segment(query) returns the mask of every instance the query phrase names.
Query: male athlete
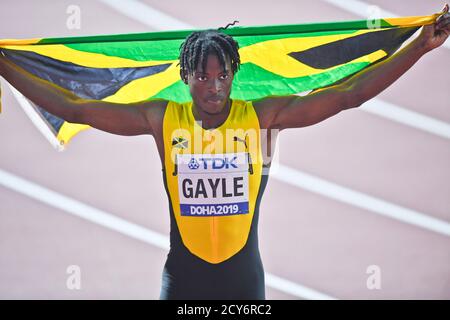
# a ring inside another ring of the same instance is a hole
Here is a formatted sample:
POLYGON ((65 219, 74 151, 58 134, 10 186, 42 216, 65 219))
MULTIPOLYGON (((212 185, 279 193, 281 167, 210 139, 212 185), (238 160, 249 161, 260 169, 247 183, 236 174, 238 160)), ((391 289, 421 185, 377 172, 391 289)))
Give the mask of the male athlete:
POLYGON ((189 87, 193 102, 181 104, 172 101, 154 100, 123 105, 101 101, 82 99, 70 92, 34 76, 0 56, 0 75, 36 104, 68 122, 85 124, 110 133, 128 136, 150 134, 155 139, 163 170, 163 179, 170 205, 170 249, 163 273, 161 299, 265 299, 264 272, 259 252, 257 231, 260 201, 269 177, 263 173, 271 164, 263 159, 269 144, 262 130, 296 128, 316 124, 344 110, 357 107, 380 93, 398 79, 426 53, 443 44, 450 34, 450 15, 446 4, 444 13, 434 25, 425 26, 419 36, 395 55, 336 85, 313 92, 303 97, 294 95, 288 96, 268 97, 255 101, 242 101, 229 99, 234 76, 240 65, 238 46, 232 37, 215 30, 196 32, 187 37, 181 48, 180 57, 180 76, 189 87))

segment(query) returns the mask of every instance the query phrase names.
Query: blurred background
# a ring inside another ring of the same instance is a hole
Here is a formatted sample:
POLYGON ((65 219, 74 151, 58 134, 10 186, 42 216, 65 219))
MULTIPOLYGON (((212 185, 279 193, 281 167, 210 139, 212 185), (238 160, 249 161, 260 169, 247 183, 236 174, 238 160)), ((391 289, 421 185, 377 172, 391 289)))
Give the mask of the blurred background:
MULTIPOLYGON (((267 299, 450 299, 450 109, 450 41, 444 46, 426 55, 403 77, 383 93, 358 109, 346 111, 315 126, 282 132, 278 139, 281 170, 270 178, 261 206, 259 232, 261 253, 266 272, 267 299)), ((163 188, 160 164, 153 137, 122 137, 90 129, 76 136, 64 152, 57 152, 31 123, 2 78, 2 112, 0 116, 0 299, 158 299, 163 265, 167 254, 169 227, 168 202, 163 188)), ((0 5, 0 38, 52 37, 126 33, 189 28, 218 28, 238 19, 241 26, 370 19, 381 17, 424 15, 440 12, 443 1, 400 0, 340 1, 261 0, 229 1, 78 0, 1 0, 0 5)))

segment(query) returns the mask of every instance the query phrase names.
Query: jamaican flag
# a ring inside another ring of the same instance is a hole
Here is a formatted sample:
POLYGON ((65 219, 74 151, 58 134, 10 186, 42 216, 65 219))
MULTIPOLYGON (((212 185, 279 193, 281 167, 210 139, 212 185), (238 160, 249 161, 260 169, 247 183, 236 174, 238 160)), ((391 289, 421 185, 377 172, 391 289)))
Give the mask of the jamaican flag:
MULTIPOLYGON (((326 23, 248 27, 234 27, 222 31, 236 38, 240 48, 241 67, 234 80, 231 97, 235 99, 252 100, 271 95, 290 95, 326 87, 362 70, 368 66, 378 62, 393 54, 420 26, 433 23, 440 14, 428 16, 382 19, 371 24, 367 20, 326 23)), ((193 30, 79 37, 49 38, 22 40, 0 40, 0 47, 7 58, 17 65, 39 77, 71 91, 81 98, 95 99, 125 104, 157 98, 183 102, 191 99, 188 88, 180 79, 178 60, 180 45, 193 30)), ((45 125, 61 148, 75 135, 89 126, 70 123, 47 112, 41 107, 29 102, 35 119, 45 125)))

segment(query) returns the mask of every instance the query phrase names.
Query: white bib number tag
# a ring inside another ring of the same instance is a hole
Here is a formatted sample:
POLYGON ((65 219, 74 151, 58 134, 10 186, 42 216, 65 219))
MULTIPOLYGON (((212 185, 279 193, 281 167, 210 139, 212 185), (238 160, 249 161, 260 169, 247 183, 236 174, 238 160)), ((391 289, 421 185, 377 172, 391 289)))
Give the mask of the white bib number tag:
POLYGON ((249 212, 248 198, 249 188, 248 184, 249 166, 247 153, 231 153, 227 154, 181 154, 177 155, 177 165, 179 198, 181 215, 186 216, 217 216, 226 215, 245 214, 249 212))

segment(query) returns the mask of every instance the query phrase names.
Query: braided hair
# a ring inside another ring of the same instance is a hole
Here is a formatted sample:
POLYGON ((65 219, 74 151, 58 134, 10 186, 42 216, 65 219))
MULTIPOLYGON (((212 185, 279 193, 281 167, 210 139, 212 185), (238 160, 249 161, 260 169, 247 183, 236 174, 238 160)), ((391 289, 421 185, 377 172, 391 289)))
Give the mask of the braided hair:
POLYGON ((198 66, 202 66, 202 70, 206 69, 207 60, 208 54, 214 54, 217 56, 222 67, 225 68, 227 55, 231 61, 231 68, 234 75, 238 71, 240 64, 239 47, 237 42, 230 36, 219 31, 227 28, 231 25, 234 25, 235 22, 217 30, 212 29, 208 30, 194 32, 187 37, 180 47, 180 57, 179 55, 180 73, 181 78, 187 85, 187 78, 188 74, 193 74, 198 66))

